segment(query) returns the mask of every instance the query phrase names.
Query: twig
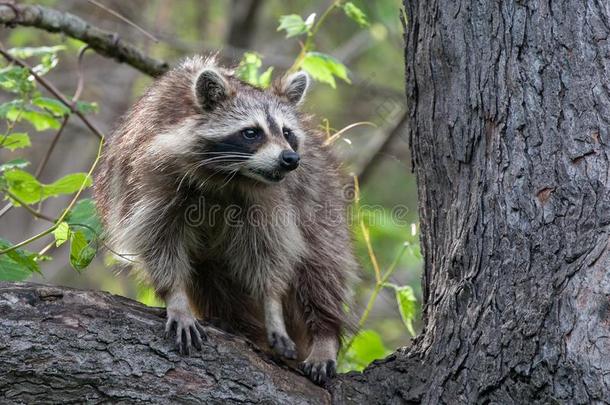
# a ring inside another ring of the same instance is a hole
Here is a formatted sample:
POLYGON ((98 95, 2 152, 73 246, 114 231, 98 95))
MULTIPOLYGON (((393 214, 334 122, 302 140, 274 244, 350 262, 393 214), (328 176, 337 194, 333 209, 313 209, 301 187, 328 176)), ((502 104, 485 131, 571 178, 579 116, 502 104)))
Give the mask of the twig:
POLYGON ((334 0, 322 14, 309 32, 299 54, 295 60, 292 66, 288 69, 287 73, 291 73, 297 71, 301 66, 308 52, 313 48, 314 44, 313 40, 318 31, 323 24, 326 19, 331 13, 334 9, 340 6, 342 0, 334 0))
POLYGON ((73 105, 78 101, 82 92, 84 85, 83 61, 85 52, 90 49, 89 45, 85 45, 79 50, 78 57, 78 67, 77 74, 78 76, 77 87, 71 101, 73 105))
MULTIPOLYGON (((25 240, 10 247, 0 251, 0 255, 8 253, 37 240, 52 233, 65 218, 73 207, 80 196, 85 187, 86 179, 85 179, 76 193, 68 205, 64 210, 53 226, 25 240)), ((90 178, 101 158, 104 142, 104 136, 100 140, 96 157, 87 174, 87 178, 90 178)))
POLYGON ((117 34, 93 26, 77 16, 72 14, 37 5, 17 4, 12 5, 0 4, 0 23, 11 27, 15 25, 30 26, 42 29, 51 32, 60 32, 70 37, 83 41, 99 54, 116 60, 121 63, 125 63, 148 75, 155 77, 165 73, 169 68, 168 63, 149 57, 132 45, 121 41, 117 34))
POLYGON ((1 210, 0 208, 0 217, 1 217, 6 214, 6 213, 12 209, 13 205, 11 203, 7 203, 1 210))
POLYGON ((366 125, 370 126, 377 127, 377 125, 371 122, 367 121, 362 121, 364 122, 357 122, 349 125, 340 130, 331 136, 328 137, 323 144, 325 146, 331 145, 345 133, 350 130, 356 127, 366 125))
MULTIPOLYGON (((72 112, 80 118, 83 122, 99 139, 99 144, 97 153, 94 161, 87 174, 87 178, 90 178, 100 160, 103 148, 105 135, 93 125, 76 107, 76 102, 79 94, 75 94, 72 102, 68 101, 64 95, 52 84, 42 77, 35 73, 33 69, 27 64, 9 54, 5 49, 0 46, 0 55, 4 56, 7 60, 27 69, 34 78, 72 112)), ((31 237, 4 250, 0 251, 0 255, 13 251, 21 247, 37 240, 53 232, 69 213, 80 196, 85 187, 86 179, 85 179, 66 208, 62 212, 58 219, 54 220, 54 225, 47 229, 31 237)), ((78 59, 82 59, 82 55, 86 49, 82 49, 78 59)), ((31 210, 35 214, 37 211, 31 210)), ((78 80, 82 80, 81 76, 78 80)), ((25 207, 26 205, 19 203, 25 207)))
MULTIPOLYGON (((60 127, 53 138, 51 143, 46 153, 38 167, 35 173, 35 177, 38 178, 44 169, 58 141, 61 136, 66 125, 69 119, 69 115, 64 116, 64 117, 60 127)), ((80 97, 84 86, 84 76, 82 66, 82 62, 84 54, 89 47, 88 45, 84 45, 80 50, 78 54, 78 69, 77 73, 78 77, 77 87, 74 95, 71 101, 72 105, 76 103, 80 97)))
POLYGON ((31 208, 30 206, 8 190, 4 190, 4 191, 11 199, 15 200, 18 204, 35 217, 41 219, 45 220, 49 222, 54 223, 56 222, 56 220, 42 213, 31 208))
POLYGON ((58 141, 61 136, 66 125, 69 120, 69 115, 65 115, 62 122, 60 127, 54 136, 51 143, 39 165, 35 172, 34 176, 38 179, 45 168, 52 153, 58 141))
POLYGON ((112 9, 94 0, 87 0, 92 4, 100 8, 138 30, 156 43, 160 42, 155 36, 124 16, 112 9))
POLYGON ((101 131, 98 129, 76 108, 75 103, 70 102, 57 88, 43 77, 39 76, 33 69, 33 68, 26 63, 10 55, 4 48, 0 47, 0 55, 4 56, 9 61, 15 63, 24 68, 28 69, 31 75, 44 87, 63 104, 85 124, 98 138, 103 139, 104 137, 101 131))

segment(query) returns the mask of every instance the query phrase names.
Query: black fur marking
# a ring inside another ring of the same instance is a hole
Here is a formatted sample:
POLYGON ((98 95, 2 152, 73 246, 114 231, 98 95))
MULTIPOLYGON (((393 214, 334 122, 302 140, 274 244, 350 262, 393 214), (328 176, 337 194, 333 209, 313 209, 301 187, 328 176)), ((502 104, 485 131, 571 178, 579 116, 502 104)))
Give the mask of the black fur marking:
POLYGON ((212 143, 207 149, 208 151, 218 155, 219 156, 225 154, 239 153, 254 154, 265 141, 265 137, 264 135, 258 139, 251 140, 244 138, 241 131, 224 138, 220 141, 212 143))
POLYGON ((295 153, 298 149, 298 141, 296 136, 293 132, 293 131, 287 128, 283 128, 283 135, 295 153))
POLYGON ((270 135, 275 136, 282 136, 282 132, 278 124, 271 115, 268 108, 265 109, 266 119, 270 131, 270 135))

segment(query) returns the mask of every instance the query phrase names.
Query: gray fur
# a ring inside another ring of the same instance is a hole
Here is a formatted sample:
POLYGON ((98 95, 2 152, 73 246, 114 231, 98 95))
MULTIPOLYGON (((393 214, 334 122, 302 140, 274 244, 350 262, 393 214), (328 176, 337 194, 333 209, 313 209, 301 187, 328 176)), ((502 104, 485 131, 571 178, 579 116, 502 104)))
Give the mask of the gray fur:
POLYGON ((308 76, 300 74, 276 83, 270 90, 256 89, 236 79, 231 71, 216 66, 212 59, 192 57, 158 79, 129 111, 109 143, 97 178, 95 192, 98 206, 106 227, 109 242, 115 250, 135 259, 158 293, 168 303, 168 327, 192 332, 192 336, 177 336, 181 348, 188 352, 191 341, 197 343, 199 327, 191 321, 197 317, 219 320, 232 330, 245 335, 264 348, 272 348, 282 355, 291 358, 296 344, 297 357, 317 380, 323 380, 333 368, 340 337, 346 321, 343 307, 348 295, 347 283, 355 267, 346 215, 346 202, 337 163, 323 143, 323 136, 312 129, 308 118, 296 109, 307 88, 308 76), (286 148, 298 152, 302 158, 296 170, 286 173, 277 168, 277 154, 286 148), (239 134, 247 127, 261 128, 265 141, 247 143, 239 134), (290 144, 282 133, 282 128, 290 128, 294 138, 290 144), (240 152, 229 149, 237 141, 240 152))

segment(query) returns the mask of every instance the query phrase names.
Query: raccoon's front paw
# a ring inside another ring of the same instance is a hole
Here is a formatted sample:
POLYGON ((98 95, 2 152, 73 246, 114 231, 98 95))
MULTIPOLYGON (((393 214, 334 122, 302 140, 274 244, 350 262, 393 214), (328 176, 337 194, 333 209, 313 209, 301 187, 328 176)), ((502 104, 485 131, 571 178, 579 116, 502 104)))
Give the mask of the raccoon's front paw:
POLYGON ((183 311, 167 308, 167 320, 165 328, 165 335, 167 339, 174 330, 176 335, 175 341, 178 351, 184 355, 189 355, 193 346, 198 350, 202 350, 203 341, 207 340, 207 335, 204 329, 195 318, 192 314, 183 311))
POLYGON ((275 331, 271 331, 268 335, 268 339, 270 347, 278 354, 283 357, 289 359, 296 359, 297 357, 296 344, 286 335, 275 331))
POLYGON ((300 370, 311 380, 315 383, 319 385, 326 384, 329 380, 335 376, 336 372, 336 361, 331 359, 327 360, 313 360, 307 359, 299 365, 300 370))

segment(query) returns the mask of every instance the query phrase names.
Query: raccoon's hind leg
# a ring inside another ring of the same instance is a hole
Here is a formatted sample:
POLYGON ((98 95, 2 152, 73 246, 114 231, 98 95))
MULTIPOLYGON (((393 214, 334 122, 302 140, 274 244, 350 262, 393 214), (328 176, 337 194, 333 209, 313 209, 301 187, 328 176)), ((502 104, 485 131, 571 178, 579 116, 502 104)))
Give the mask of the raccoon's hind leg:
POLYGON ((300 368, 310 379, 319 384, 324 383, 335 375, 336 371, 336 358, 339 347, 339 342, 337 336, 330 336, 314 335, 312 339, 311 351, 308 357, 300 364, 300 368))
POLYGON ((298 283, 295 288, 298 306, 311 342, 309 353, 300 366, 305 375, 318 384, 322 384, 334 376, 336 369, 336 359, 339 348, 340 336, 346 317, 342 307, 346 299, 345 280, 337 265, 330 263, 321 263, 317 261, 312 261, 304 264, 299 273, 298 283))

